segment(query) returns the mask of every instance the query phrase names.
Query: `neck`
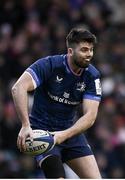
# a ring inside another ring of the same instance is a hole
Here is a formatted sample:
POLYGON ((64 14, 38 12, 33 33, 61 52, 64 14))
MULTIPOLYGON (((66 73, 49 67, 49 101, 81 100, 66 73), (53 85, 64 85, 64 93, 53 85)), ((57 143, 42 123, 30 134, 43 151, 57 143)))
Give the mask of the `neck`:
POLYGON ((69 65, 71 69, 74 73, 80 75, 78 74, 82 74, 81 73, 83 69, 84 68, 81 68, 74 64, 72 59, 70 55, 68 53, 67 55, 67 60, 69 65))

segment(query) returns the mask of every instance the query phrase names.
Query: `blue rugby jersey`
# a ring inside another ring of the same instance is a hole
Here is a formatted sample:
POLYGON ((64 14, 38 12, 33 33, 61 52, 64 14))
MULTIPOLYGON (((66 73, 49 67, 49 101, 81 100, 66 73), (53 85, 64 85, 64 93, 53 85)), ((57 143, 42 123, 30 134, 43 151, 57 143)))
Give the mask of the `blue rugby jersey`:
POLYGON ((81 103, 83 99, 90 99, 100 101, 101 97, 100 74, 98 70, 94 66, 90 64, 88 68, 87 68, 79 75, 74 74, 70 68, 67 61, 67 55, 56 55, 54 56, 50 56, 40 59, 30 66, 26 71, 30 73, 34 81, 35 81, 36 87, 34 95, 34 100, 32 110, 29 116, 30 118, 31 126, 42 129, 53 131, 58 130, 62 130, 68 128, 73 125, 76 111, 76 106, 81 103))

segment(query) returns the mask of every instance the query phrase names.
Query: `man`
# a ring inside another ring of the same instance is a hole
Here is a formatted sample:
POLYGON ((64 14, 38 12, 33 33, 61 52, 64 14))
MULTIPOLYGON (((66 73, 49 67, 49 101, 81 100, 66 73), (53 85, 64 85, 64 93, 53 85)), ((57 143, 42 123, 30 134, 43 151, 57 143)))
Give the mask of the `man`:
POLYGON ((65 162, 71 167, 80 178, 101 178, 101 176, 95 159, 91 149, 85 137, 82 133, 92 126, 96 118, 101 97, 100 75, 97 69, 92 65, 90 63, 93 56, 93 49, 96 42, 96 38, 90 31, 80 28, 75 28, 70 31, 66 39, 67 49, 67 55, 62 55, 50 56, 40 59, 30 66, 22 75, 12 88, 12 94, 17 112, 22 123, 22 127, 18 135, 17 144, 21 151, 25 150, 25 139, 29 136, 32 141, 33 134, 32 129, 44 129, 53 132, 56 145, 50 152, 36 156, 36 159, 39 165, 45 173, 46 178, 65 178, 65 172, 62 163, 65 162), (30 115, 28 115, 28 110, 27 106, 28 100, 27 93, 35 89, 33 107, 30 115), (82 101, 84 115, 77 120, 75 120, 76 108, 82 101))

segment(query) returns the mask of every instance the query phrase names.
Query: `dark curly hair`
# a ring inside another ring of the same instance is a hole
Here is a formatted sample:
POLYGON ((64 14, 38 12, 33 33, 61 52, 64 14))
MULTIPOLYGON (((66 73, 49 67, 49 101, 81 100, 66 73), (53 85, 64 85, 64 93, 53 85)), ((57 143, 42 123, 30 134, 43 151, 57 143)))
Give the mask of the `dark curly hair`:
POLYGON ((67 47, 72 47, 77 44, 81 42, 86 42, 93 43, 93 44, 97 43, 96 36, 93 34, 88 30, 80 27, 80 28, 78 27, 76 28, 71 29, 71 30, 68 35, 67 34, 66 41, 67 47))

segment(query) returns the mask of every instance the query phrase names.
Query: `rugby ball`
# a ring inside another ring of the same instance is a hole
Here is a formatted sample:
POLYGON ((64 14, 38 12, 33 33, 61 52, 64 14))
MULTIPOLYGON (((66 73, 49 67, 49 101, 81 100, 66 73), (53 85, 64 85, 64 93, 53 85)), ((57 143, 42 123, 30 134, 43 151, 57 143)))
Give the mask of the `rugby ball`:
POLYGON ((26 150, 24 152, 25 154, 32 155, 37 155, 47 152, 53 148, 54 146, 54 139, 52 135, 47 131, 41 130, 33 130, 33 141, 30 140, 30 138, 26 138, 25 142, 26 146, 26 150))

